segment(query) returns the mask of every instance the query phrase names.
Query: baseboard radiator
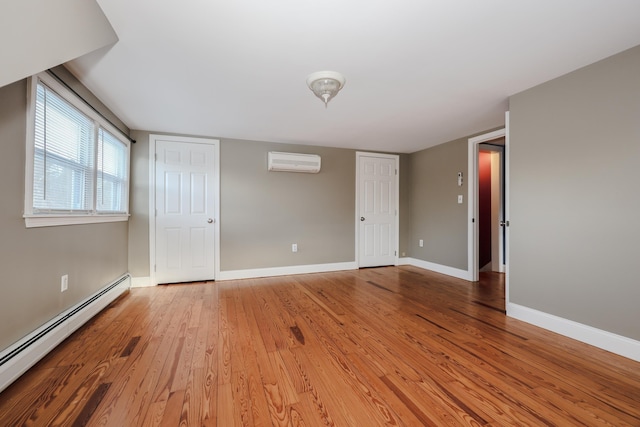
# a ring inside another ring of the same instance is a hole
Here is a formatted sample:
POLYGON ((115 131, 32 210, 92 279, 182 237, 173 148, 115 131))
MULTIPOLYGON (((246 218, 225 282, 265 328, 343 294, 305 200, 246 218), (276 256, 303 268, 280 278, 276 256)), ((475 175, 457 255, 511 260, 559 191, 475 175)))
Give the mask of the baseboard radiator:
POLYGON ((57 316, 0 353, 0 392, 8 386, 42 358, 71 334, 131 287, 131 276, 127 273, 101 289, 91 296, 57 316))

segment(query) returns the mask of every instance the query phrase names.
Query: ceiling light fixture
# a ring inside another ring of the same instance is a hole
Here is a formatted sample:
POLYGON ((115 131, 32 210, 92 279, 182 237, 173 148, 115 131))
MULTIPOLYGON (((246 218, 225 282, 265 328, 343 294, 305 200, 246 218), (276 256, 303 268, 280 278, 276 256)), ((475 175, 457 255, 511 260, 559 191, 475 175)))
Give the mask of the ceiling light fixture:
POLYGON ((341 90, 345 83, 345 78, 340 73, 332 71, 321 71, 310 74, 307 78, 307 84, 314 94, 324 102, 325 108, 330 100, 337 95, 337 93, 341 90))

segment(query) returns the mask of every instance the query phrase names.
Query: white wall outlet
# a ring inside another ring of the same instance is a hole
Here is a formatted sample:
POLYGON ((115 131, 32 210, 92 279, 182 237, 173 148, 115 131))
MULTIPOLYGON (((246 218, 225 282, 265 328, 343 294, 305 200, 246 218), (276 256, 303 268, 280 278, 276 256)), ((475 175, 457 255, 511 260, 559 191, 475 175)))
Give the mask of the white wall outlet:
POLYGON ((423 247, 424 245, 423 239, 420 239, 419 242, 419 247, 423 247))
POLYGON ((457 198, 458 204, 462 204, 463 202, 463 195, 458 195, 458 200, 457 198))
POLYGON ((65 292, 68 288, 68 275, 65 275, 61 276, 61 292, 65 292))
POLYGON ((295 242, 291 247, 291 251, 295 253, 298 251, 298 246, 295 242))

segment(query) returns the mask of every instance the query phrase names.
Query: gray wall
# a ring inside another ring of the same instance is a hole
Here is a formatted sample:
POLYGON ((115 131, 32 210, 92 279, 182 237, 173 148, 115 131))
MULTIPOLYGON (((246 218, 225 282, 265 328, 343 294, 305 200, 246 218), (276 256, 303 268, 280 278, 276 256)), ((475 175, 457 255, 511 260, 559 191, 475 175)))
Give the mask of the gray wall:
POLYGON ((331 263, 355 261, 355 150, 232 140, 222 140, 221 152, 221 270, 234 270, 281 266, 331 263), (322 159, 321 173, 316 174, 272 172, 267 171, 267 155, 268 151, 277 151, 318 154, 322 159), (298 243, 298 253, 291 253, 291 243, 298 243))
MULTIPOLYGON (((355 261, 355 150, 297 145, 221 139, 221 196, 220 243, 221 271, 329 263, 350 262, 355 261), (322 171, 318 174, 267 172, 267 151, 280 151, 319 154, 322 158, 322 171), (291 253, 291 243, 298 243, 298 253, 291 253)), ((144 277, 149 276, 148 217, 149 175, 148 166, 149 132, 135 131, 132 136, 138 141, 132 149, 132 217, 130 222, 129 267, 133 276, 144 277)))
POLYGON ((468 247, 467 236, 468 206, 467 202, 468 188, 468 138, 494 131, 499 127, 467 136, 416 152, 408 156, 406 171, 408 176, 402 181, 401 196, 405 194, 407 214, 401 216, 401 251, 407 249, 407 256, 420 260, 463 270, 468 269, 468 247), (457 185, 457 172, 462 172, 464 177, 462 186, 457 185), (457 195, 463 195, 463 204, 458 204, 457 195), (424 247, 419 247, 419 239, 424 240, 424 247))
POLYGON ((510 300, 515 303, 638 340, 640 336, 640 281, 638 277, 640 230, 640 189, 640 46, 516 95, 510 99, 510 222, 510 300))
POLYGON ((130 215, 129 226, 128 259, 129 271, 133 277, 150 277, 149 260, 149 138, 149 132, 137 131, 131 131, 132 138, 138 142, 131 145, 131 154, 130 215))
POLYGON ((457 173, 462 171, 466 177, 468 136, 411 154, 410 161, 410 216, 411 222, 408 246, 411 257, 417 259, 463 270, 467 270, 467 182, 466 178, 462 187, 457 186, 457 173), (457 194, 464 194, 464 204, 457 204, 457 194), (424 239, 424 247, 419 247, 419 239, 424 239))
POLYGON ((411 209, 411 154, 400 154, 399 159, 400 166, 399 169, 399 212, 400 216, 399 221, 399 257, 410 257, 411 229, 412 214, 411 209))
POLYGON ((0 270, 3 276, 0 282, 0 350, 5 348, 68 308, 76 304, 127 271, 127 226, 126 222, 103 224, 33 228, 27 229, 23 218, 26 122, 26 79, 0 88, 0 138, 3 153, 0 157, 0 195, 2 199, 0 206, 0 270), (60 279, 63 274, 69 274, 69 290, 64 293, 60 293, 60 279))

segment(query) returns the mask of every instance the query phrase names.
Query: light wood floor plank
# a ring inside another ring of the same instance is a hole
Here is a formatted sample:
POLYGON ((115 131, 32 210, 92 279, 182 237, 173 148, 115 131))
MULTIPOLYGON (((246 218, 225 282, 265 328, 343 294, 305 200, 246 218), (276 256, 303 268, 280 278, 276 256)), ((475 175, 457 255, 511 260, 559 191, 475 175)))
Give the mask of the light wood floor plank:
POLYGON ((640 426, 640 364, 511 318, 504 315, 504 275, 484 272, 477 284, 407 266, 328 273, 220 282, 206 282, 133 289, 92 319, 0 395, 0 426, 299 426, 529 426, 640 426))

